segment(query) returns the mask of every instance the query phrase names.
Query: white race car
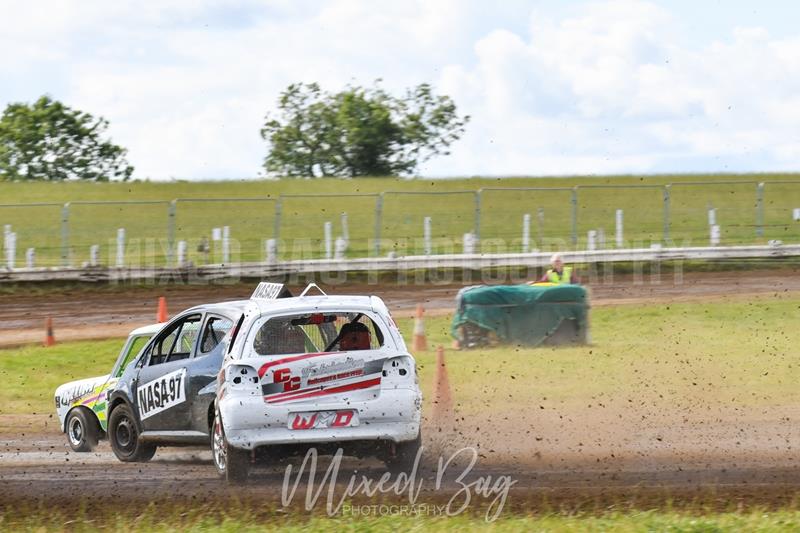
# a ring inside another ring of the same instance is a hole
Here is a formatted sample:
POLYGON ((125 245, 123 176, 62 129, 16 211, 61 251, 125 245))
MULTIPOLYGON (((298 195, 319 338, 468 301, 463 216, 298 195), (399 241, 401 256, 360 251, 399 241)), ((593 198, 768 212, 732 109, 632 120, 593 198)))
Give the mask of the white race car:
POLYGON ((152 336, 160 330, 163 324, 154 324, 133 330, 124 345, 110 374, 69 382, 58 387, 55 392, 55 406, 61 429, 66 434, 68 443, 75 452, 91 452, 100 439, 105 437, 107 430, 107 401, 109 392, 114 388, 128 365, 136 356, 152 336))
POLYGON ((349 454, 378 456, 392 469, 405 469, 415 461, 420 445, 421 398, 415 362, 383 301, 374 296, 307 296, 312 283, 299 297, 272 299, 261 297, 269 284, 261 284, 231 334, 225 361, 220 372, 212 439, 213 459, 219 474, 231 482, 245 479, 256 450, 273 457, 293 449, 313 447, 334 450, 341 445, 349 454))

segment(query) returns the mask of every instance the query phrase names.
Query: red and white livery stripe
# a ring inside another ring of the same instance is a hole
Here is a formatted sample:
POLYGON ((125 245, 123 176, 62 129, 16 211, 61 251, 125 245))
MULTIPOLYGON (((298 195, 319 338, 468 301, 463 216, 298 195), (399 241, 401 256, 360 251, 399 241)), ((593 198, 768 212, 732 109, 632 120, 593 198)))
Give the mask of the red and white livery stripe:
POLYGON ((365 379, 362 375, 353 380, 347 380, 333 384, 329 384, 311 387, 283 393, 280 393, 264 396, 266 402, 271 404, 284 403, 292 401, 348 392, 357 390, 361 390, 380 386, 381 378, 380 374, 373 374, 365 379))

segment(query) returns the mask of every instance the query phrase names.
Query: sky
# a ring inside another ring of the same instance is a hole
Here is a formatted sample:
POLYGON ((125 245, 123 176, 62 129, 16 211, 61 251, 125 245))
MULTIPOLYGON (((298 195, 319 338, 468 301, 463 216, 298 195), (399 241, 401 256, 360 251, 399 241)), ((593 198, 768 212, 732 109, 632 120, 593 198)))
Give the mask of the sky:
POLYGON ((505 0, 501 1, 445 0, 366 1, 248 0, 77 1, 39 0, 32 2, 0 1, 0 109, 12 102, 31 102, 45 94, 110 121, 109 136, 124 147, 139 179, 240 179, 260 176, 267 145, 258 134, 267 113, 275 110, 278 95, 290 83, 315 81, 332 92, 351 84, 368 85, 381 78, 383 88, 398 94, 419 83, 431 83, 437 93, 449 95, 471 120, 462 139, 452 147, 452 154, 427 161, 417 173, 425 177, 780 171, 800 171, 800 1, 505 0))

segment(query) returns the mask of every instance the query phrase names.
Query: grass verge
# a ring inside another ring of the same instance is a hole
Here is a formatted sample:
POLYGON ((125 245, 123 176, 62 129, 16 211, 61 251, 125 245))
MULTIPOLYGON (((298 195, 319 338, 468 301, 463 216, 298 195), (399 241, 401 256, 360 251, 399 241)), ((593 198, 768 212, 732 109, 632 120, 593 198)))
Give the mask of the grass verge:
POLYGON ((246 509, 231 508, 215 514, 202 507, 189 508, 177 507, 170 512, 147 508, 137 511, 128 510, 101 514, 87 514, 80 508, 71 513, 51 509, 25 512, 0 511, 0 529, 19 531, 66 531, 85 532, 105 529, 113 531, 194 531, 248 532, 279 530, 285 532, 330 531, 376 532, 415 531, 479 531, 512 532, 522 531, 577 532, 589 531, 642 532, 662 531, 683 532, 749 531, 762 532, 797 531, 800 526, 800 511, 793 508, 775 511, 759 510, 736 512, 709 513, 699 509, 694 512, 649 511, 631 512, 609 512, 593 515, 555 513, 529 516, 506 515, 487 525, 483 516, 460 515, 452 517, 442 516, 405 516, 329 517, 256 513, 246 509))
MULTIPOLYGON (((487 409, 516 409, 532 405, 548 408, 578 408, 614 400, 641 403, 649 400, 673 409, 695 405, 724 408, 800 403, 800 362, 796 348, 800 345, 800 330, 796 327, 800 298, 772 296, 743 300, 639 306, 627 305, 595 308, 591 313, 592 346, 549 348, 500 347, 469 351, 447 351, 448 370, 458 408, 466 415, 487 409)), ((49 348, 34 346, 0 351, 0 375, 5 385, 0 390, 0 414, 49 414, 53 411, 52 393, 60 383, 109 372, 122 344, 121 340, 65 343, 49 348)), ((435 369, 435 345, 451 346, 449 316, 428 318, 426 322, 430 351, 416 354, 423 391, 430 399, 435 369)), ((410 342, 413 320, 398 319, 405 336, 410 342)))

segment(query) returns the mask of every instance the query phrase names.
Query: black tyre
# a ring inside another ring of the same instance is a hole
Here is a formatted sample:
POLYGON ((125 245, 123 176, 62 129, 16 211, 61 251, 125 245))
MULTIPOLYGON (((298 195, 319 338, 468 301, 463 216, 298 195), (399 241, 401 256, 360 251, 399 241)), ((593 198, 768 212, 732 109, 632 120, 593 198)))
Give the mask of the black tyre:
POLYGON ((141 441, 134 417, 130 407, 126 404, 119 404, 110 414, 108 428, 108 436, 113 452, 120 461, 127 462, 147 462, 153 457, 156 451, 156 445, 141 441))
POLYGON ((247 479, 250 466, 250 452, 230 446, 225 435, 220 415, 217 411, 215 415, 211 430, 211 443, 212 455, 218 474, 230 483, 242 483, 247 479))
POLYGON ((100 427, 96 417, 85 408, 78 407, 70 411, 65 421, 65 427, 68 443, 71 449, 76 452, 91 452, 97 445, 99 439, 100 427))
POLYGON ((414 467, 417 460, 417 456, 422 446, 421 433, 421 429, 417 436, 414 440, 395 443, 389 443, 383 460, 388 470, 393 473, 398 474, 402 472, 409 474, 414 467))

